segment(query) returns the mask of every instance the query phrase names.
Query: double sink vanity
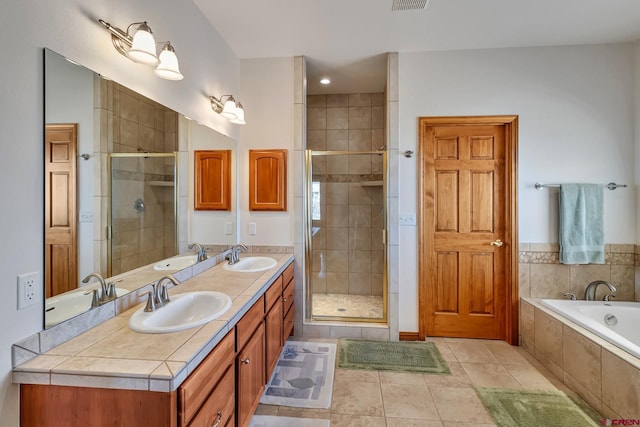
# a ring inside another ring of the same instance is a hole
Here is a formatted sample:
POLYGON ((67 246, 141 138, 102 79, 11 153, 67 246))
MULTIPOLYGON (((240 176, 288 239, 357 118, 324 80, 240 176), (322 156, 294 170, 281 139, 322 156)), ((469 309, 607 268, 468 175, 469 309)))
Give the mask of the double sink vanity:
POLYGON ((242 258, 235 264, 218 264, 168 290, 170 302, 152 311, 144 311, 145 304, 136 306, 14 368, 14 382, 21 384, 21 426, 87 425, 152 426, 248 426, 286 339, 293 333, 294 307, 293 255, 287 254, 270 254, 266 256, 242 258))

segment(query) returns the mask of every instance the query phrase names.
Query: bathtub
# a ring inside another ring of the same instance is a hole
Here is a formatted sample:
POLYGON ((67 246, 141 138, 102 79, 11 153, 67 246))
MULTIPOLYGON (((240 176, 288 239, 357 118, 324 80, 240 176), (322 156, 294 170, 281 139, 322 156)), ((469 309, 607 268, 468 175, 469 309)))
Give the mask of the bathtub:
POLYGON ((544 306, 565 317, 614 345, 635 356, 640 358, 640 303, 626 302, 580 301, 543 299, 539 302, 544 306))

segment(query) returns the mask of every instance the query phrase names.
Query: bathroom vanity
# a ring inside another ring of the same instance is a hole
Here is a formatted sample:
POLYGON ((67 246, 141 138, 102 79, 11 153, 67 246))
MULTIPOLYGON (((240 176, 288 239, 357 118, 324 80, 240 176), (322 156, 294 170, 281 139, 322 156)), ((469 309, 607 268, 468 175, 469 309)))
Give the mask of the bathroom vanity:
POLYGON ((14 369, 14 381, 21 384, 21 426, 102 425, 139 426, 247 426, 256 409, 285 341, 293 332, 294 304, 293 256, 269 254, 278 260, 276 267, 261 273, 239 273, 225 271, 220 264, 171 289, 170 295, 197 290, 213 290, 227 293, 233 300, 232 306, 223 316, 200 327, 169 334, 145 334, 134 332, 125 324, 138 306, 14 369))

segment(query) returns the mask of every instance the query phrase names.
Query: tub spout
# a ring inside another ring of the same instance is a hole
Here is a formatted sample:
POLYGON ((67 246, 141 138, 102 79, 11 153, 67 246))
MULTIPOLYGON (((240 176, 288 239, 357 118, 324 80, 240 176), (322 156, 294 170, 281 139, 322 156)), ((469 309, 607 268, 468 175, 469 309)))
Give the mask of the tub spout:
POLYGON ((617 288, 610 283, 610 282, 602 280, 597 280, 588 284, 585 290, 585 295, 584 299, 588 301, 591 300, 595 300, 596 298, 597 289, 600 284, 604 285, 608 288, 611 293, 616 292, 617 288))

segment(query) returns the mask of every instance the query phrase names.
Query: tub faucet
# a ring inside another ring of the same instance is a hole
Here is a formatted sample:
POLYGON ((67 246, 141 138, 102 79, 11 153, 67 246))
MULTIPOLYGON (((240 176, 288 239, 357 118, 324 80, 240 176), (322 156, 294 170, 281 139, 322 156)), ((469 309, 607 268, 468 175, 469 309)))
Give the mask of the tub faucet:
POLYGON ((231 248, 231 252, 226 256, 226 260, 227 259, 229 264, 232 265, 238 262, 239 260, 239 253, 242 251, 246 251, 249 249, 243 244, 240 244, 236 245, 231 248))
POLYGON ((101 290, 101 294, 99 298, 100 303, 109 301, 109 291, 106 283, 103 277, 98 273, 91 273, 85 277, 81 282, 87 284, 93 278, 97 279, 100 284, 101 290))
POLYGON ((208 258, 207 256, 206 249, 200 244, 195 242, 190 244, 189 243, 188 249, 192 249, 197 248, 197 262, 201 262, 206 260, 208 258))
POLYGON ((602 280, 597 280, 588 284, 585 291, 585 295, 584 299, 588 301, 591 300, 595 300, 598 286, 602 284, 608 287, 609 291, 613 293, 617 290, 615 286, 613 286, 610 282, 602 280))

